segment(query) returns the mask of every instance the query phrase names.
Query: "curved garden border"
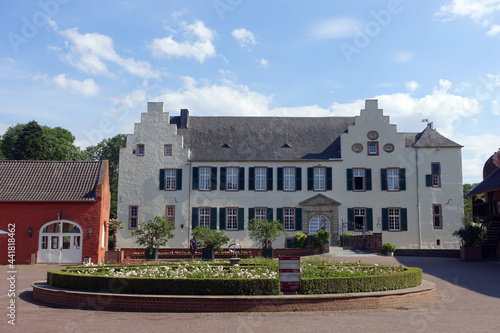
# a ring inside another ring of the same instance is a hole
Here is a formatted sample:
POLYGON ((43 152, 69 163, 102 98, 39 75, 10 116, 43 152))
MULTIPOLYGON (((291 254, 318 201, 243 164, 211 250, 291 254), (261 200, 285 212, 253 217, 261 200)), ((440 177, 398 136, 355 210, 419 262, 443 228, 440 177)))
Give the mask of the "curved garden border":
POLYGON ((436 287, 434 283, 424 280, 420 286, 405 289, 375 292, 369 292, 338 294, 306 295, 250 296, 191 296, 118 294, 77 291, 53 287, 44 282, 37 282, 32 285, 34 298, 38 300, 52 305, 71 308, 101 310, 153 312, 275 312, 298 311, 350 311, 403 308, 425 304, 436 300, 436 287))

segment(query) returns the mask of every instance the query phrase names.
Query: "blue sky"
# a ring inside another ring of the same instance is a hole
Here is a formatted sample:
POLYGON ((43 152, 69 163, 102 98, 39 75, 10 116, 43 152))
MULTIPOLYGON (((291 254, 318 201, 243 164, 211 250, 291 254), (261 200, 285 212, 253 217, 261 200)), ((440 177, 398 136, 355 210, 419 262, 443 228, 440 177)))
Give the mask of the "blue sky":
POLYGON ((141 112, 146 112, 146 101, 163 101, 167 112, 177 116, 181 108, 188 108, 191 115, 280 116, 350 116, 359 114, 365 99, 378 98, 380 106, 401 132, 417 132, 426 128, 421 119, 429 119, 440 133, 463 145, 463 181, 480 182, 484 161, 500 147, 500 0, 458 0, 346 1, 251 0, 165 1, 19 0, 1 2, 0 11, 0 135, 10 126, 35 120, 43 125, 65 127, 75 135, 77 145, 84 147, 121 133, 133 133, 133 122, 139 122, 141 112))

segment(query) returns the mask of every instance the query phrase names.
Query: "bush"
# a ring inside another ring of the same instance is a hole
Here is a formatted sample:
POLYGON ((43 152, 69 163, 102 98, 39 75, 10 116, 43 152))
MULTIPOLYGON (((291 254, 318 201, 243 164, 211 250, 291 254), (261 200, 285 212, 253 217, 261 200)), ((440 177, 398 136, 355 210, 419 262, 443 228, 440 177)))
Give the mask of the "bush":
POLYGON ((313 239, 314 247, 319 248, 330 242, 331 235, 330 231, 329 231, 321 229, 319 231, 314 234, 313 239))
POLYGON ((394 252, 396 250, 396 246, 390 243, 384 243, 382 246, 382 250, 386 252, 394 252))
POLYGON ((349 241, 351 236, 355 236, 354 234, 350 233, 347 233, 340 235, 340 238, 341 246, 349 246, 349 241))
POLYGON ((196 240, 200 248, 211 248, 221 250, 222 246, 230 241, 230 239, 223 230, 218 231, 207 227, 197 227, 192 230, 192 235, 196 237, 196 240))
POLYGON ((302 232, 299 232, 293 236, 292 245, 293 248, 305 248, 307 241, 307 235, 302 232))

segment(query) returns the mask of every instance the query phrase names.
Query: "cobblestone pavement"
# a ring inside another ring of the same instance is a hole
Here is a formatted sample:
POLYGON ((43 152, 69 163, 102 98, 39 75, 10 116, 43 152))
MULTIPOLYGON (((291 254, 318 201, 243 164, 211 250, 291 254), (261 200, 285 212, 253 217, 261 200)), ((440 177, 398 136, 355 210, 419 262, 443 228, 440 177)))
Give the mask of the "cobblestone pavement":
POLYGON ((109 332, 249 332, 380 332, 500 332, 500 261, 463 262, 455 258, 407 257, 387 257, 379 255, 334 251, 321 257, 337 261, 358 261, 374 263, 413 266, 422 267, 425 279, 436 283, 439 296, 435 302, 419 308, 357 312, 321 312, 307 313, 301 312, 279 313, 206 313, 199 314, 169 313, 136 313, 66 309, 49 307, 33 299, 30 286, 32 282, 45 280, 47 270, 58 269, 62 266, 52 265, 17 266, 15 274, 9 273, 8 266, 0 266, 4 276, 0 281, 0 312, 4 312, 0 319, 0 332, 109 332), (13 311, 8 309, 11 300, 15 300, 15 326, 9 324, 8 314, 13 311), (10 280, 11 275, 15 276, 15 284, 18 298, 9 297, 10 280))

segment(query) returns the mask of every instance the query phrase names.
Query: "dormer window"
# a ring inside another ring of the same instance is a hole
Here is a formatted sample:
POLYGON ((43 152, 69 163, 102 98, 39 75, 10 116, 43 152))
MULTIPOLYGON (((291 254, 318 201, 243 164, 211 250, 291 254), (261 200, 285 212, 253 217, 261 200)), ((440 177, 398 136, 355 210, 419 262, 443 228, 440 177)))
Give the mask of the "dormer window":
POLYGON ((376 142, 369 142, 367 143, 368 149, 368 155, 375 156, 379 155, 378 146, 378 142, 374 141, 376 142))

